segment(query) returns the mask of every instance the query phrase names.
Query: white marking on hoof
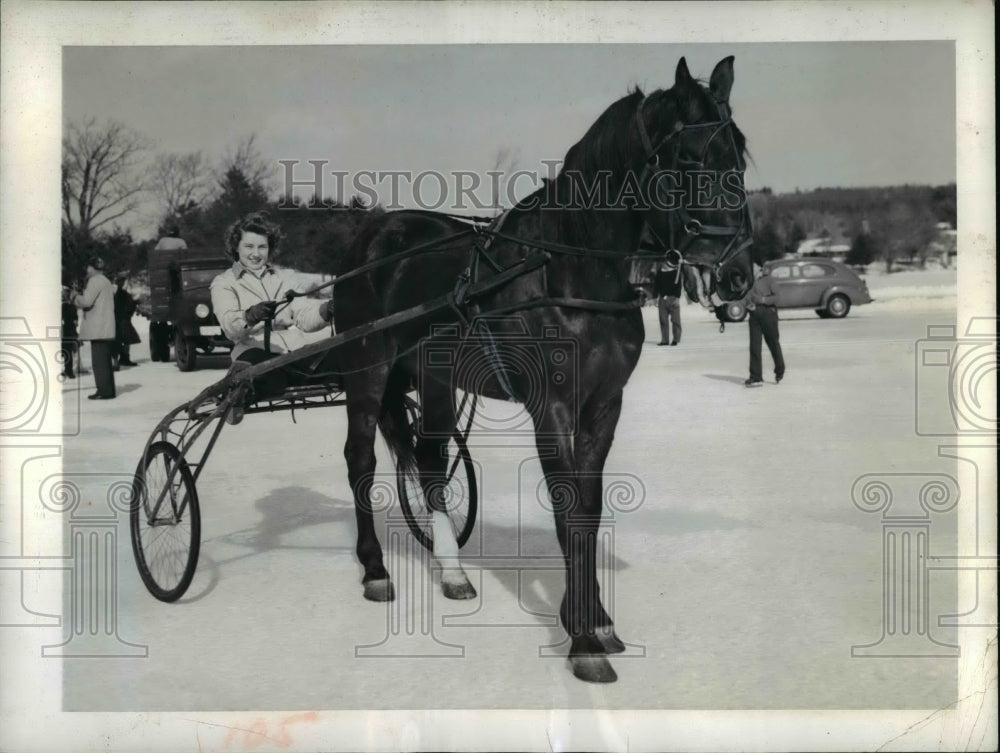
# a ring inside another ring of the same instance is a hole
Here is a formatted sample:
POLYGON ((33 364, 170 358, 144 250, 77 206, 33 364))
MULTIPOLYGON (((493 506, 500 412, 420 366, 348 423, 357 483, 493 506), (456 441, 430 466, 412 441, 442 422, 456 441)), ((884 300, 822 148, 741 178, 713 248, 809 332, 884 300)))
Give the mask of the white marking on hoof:
POLYGON ((460 582, 442 580, 442 592, 445 597, 452 600, 467 600, 477 598, 477 593, 475 589, 462 572, 460 582))

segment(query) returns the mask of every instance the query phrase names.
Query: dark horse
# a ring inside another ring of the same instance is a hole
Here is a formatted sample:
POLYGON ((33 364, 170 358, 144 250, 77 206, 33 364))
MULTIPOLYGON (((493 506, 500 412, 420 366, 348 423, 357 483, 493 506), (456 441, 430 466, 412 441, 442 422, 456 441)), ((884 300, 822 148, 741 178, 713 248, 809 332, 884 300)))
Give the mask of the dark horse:
POLYGON ((748 248, 752 238, 743 185, 744 138, 731 120, 728 103, 733 78, 732 56, 716 65, 707 88, 692 78, 683 57, 677 65, 674 87, 645 96, 638 89, 611 105, 567 153, 560 174, 515 206, 473 244, 466 223, 447 215, 416 211, 375 214, 359 227, 344 267, 373 266, 337 287, 335 321, 340 332, 455 291, 455 305, 346 344, 338 355, 343 370, 349 426, 345 454, 355 501, 365 597, 375 601, 395 598, 375 529, 370 498, 375 468, 374 441, 378 425, 399 462, 415 467, 433 519, 434 556, 442 567, 442 589, 449 599, 477 596, 459 563, 455 536, 444 513, 442 481, 448 471, 445 447, 456 425, 455 390, 522 402, 531 418, 568 577, 559 616, 570 638, 569 658, 575 675, 587 681, 613 682, 617 677, 605 654, 625 650, 601 602, 596 569, 596 539, 603 506, 602 473, 620 415, 624 387, 638 361, 644 338, 644 324, 627 275, 645 225, 664 261, 687 272, 697 269, 706 294, 728 300, 743 298, 752 280, 748 248), (437 367, 421 358, 421 346, 444 324, 475 339, 456 346, 457 363, 437 367), (415 428, 407 419, 404 394, 417 385, 422 423, 415 428), (554 357, 552 341, 576 343, 569 357, 554 357), (490 368, 462 370, 462 358, 485 359, 490 368), (507 277, 505 284, 484 288, 476 284, 507 277), (524 353, 537 354, 531 368, 523 368, 524 353), (399 253, 403 259, 378 266, 378 260, 399 253), (538 345, 526 350, 525 337, 538 345))

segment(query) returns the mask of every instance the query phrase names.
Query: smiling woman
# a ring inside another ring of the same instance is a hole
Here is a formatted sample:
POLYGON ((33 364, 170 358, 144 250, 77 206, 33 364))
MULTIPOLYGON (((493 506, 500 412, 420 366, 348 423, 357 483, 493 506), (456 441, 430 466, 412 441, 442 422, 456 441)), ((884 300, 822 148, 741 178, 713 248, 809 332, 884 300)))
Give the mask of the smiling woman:
POLYGON ((306 343, 301 333, 321 330, 330 324, 332 317, 332 301, 296 296, 278 311, 279 306, 289 292, 295 291, 295 275, 291 270, 276 268, 269 261, 277 250, 281 237, 280 228, 263 213, 256 212, 239 219, 230 226, 226 234, 227 250, 234 262, 232 267, 216 277, 211 284, 212 304, 224 333, 235 343, 232 353, 234 361, 257 363, 278 354, 295 350, 306 343), (265 325, 268 321, 273 331, 273 341, 265 336, 265 325))

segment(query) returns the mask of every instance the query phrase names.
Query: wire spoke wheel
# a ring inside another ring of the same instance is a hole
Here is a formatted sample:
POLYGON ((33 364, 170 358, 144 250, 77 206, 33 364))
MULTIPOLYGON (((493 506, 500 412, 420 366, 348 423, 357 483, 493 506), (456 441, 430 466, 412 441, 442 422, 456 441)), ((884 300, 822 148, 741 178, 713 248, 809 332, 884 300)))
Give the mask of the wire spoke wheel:
MULTIPOLYGON (((445 446, 447 453, 446 468, 441 491, 445 510, 460 548, 469 540, 475 525, 477 510, 477 488, 474 466, 463 435, 457 428, 445 446)), ((433 551, 432 511, 427 501, 425 492, 415 472, 409 471, 400 465, 397 469, 397 486, 402 512, 411 531, 424 547, 433 551)), ((415 436, 419 418, 419 409, 416 403, 408 403, 408 413, 415 436)))
POLYGON ((165 440, 151 444, 140 463, 133 481, 130 514, 130 526, 133 551, 143 583, 154 597, 162 601, 171 602, 181 597, 190 585, 197 565, 200 543, 200 512, 194 480, 189 467, 176 446, 165 440))

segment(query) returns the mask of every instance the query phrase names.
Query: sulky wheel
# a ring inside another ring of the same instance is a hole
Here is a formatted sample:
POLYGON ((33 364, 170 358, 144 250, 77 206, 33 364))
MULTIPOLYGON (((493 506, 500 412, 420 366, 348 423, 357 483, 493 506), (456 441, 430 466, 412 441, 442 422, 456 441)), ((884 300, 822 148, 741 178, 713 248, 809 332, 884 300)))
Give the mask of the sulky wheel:
MULTIPOLYGON (((463 435, 457 428, 446 446, 448 451, 446 488, 445 493, 446 507, 459 547, 463 546, 469 539, 475 526, 477 507, 477 487, 474 467, 463 435)), ((415 474, 408 471, 401 464, 397 469, 397 486, 402 512, 411 531, 424 547, 433 551, 433 541, 431 529, 431 513, 422 488, 415 474)), ((419 420, 419 409, 415 402, 407 401, 407 413, 416 436, 416 427, 419 420)))
POLYGON ((151 594, 161 601, 170 602, 180 598, 190 585, 197 565, 200 543, 200 514, 195 483, 189 467, 176 446, 166 441, 157 441, 150 446, 141 460, 133 481, 130 515, 131 540, 136 563, 143 582, 151 594))

